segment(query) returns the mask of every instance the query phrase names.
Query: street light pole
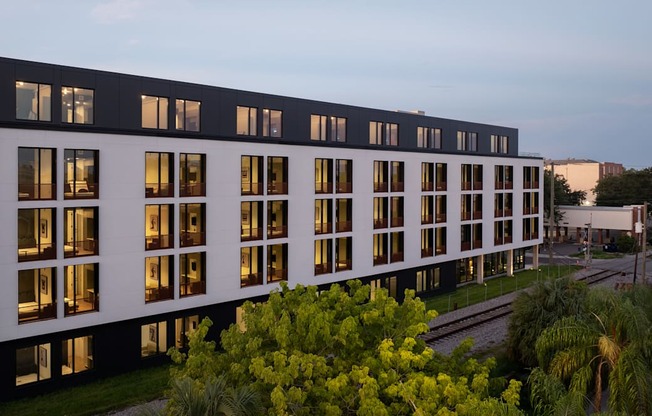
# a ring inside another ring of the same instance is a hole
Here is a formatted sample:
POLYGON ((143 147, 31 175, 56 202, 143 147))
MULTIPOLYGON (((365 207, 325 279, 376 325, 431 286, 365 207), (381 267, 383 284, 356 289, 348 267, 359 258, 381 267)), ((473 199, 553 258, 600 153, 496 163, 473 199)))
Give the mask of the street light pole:
POLYGON ((549 233, 548 237, 549 245, 548 243, 549 257, 549 266, 552 266, 554 263, 553 248, 553 236, 554 220, 555 216, 554 211, 554 193, 555 183, 554 162, 551 161, 550 168, 551 173, 550 190, 550 195, 549 218, 549 233))

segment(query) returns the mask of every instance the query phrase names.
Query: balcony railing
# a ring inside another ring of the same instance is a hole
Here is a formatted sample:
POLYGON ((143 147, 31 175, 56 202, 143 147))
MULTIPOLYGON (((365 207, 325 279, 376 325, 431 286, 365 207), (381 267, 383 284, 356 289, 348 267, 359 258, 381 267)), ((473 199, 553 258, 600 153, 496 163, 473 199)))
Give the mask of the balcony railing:
POLYGON ((507 244, 512 243, 512 236, 510 235, 511 236, 506 235, 505 237, 504 235, 504 243, 507 244))
POLYGON ((445 182, 438 182, 440 181, 436 182, 436 191, 446 191, 447 189, 447 183, 445 182))
POLYGON ((346 220, 344 221, 340 221, 336 222, 336 232, 347 232, 352 231, 352 221, 350 220, 346 220))
POLYGON ((88 183, 85 181, 73 181, 70 183, 66 183, 64 186, 64 199, 91 199, 98 198, 99 194, 99 185, 96 183, 88 183))
POLYGON ((473 184, 473 189, 476 190, 482 190, 483 188, 483 182, 481 181, 474 181, 473 184))
POLYGON ((98 247, 97 240, 89 238, 88 239, 76 241, 78 240, 68 241, 64 241, 64 257, 75 257, 91 255, 97 255, 99 252, 98 247))
POLYGON ((421 185, 422 191, 433 191, 434 187, 434 186, 433 182, 429 181, 431 182, 422 182, 422 187, 421 185))
POLYGON ((268 267, 267 270, 267 282, 270 283, 281 281, 287 281, 288 277, 287 276, 288 272, 287 269, 280 269, 272 267, 268 267))
POLYGON ((352 270, 352 261, 349 259, 345 260, 337 260, 335 264, 336 268, 336 272, 348 270, 352 270))
POLYGON ((206 244, 205 239, 205 232, 188 232, 182 230, 180 237, 180 246, 183 247, 198 246, 206 244))
POLYGON ((22 201, 23 200, 51 200, 56 199, 56 184, 48 184, 18 183, 18 199, 22 201))
POLYGON ((258 182, 251 183, 249 182, 242 182, 241 185, 241 194, 244 195, 262 195, 263 191, 263 188, 262 183, 258 182))
POLYGON ((315 182, 315 193, 319 194, 326 193, 332 193, 333 191, 333 183, 331 182, 326 182, 319 181, 315 182))
POLYGON ((316 235, 321 234, 331 233, 332 231, 332 223, 328 222, 324 223, 315 223, 315 233, 316 235))
POLYGON ((387 182, 374 182, 374 192, 387 192, 388 188, 388 186, 387 182))
POLYGON ((433 220, 433 216, 429 214, 422 214, 421 219, 421 224, 432 224, 433 220))
POLYGON ((507 209, 507 207, 504 211, 504 216, 506 216, 507 217, 512 216, 512 209, 507 209))
POLYGON ((479 211, 473 211, 473 220, 482 219, 482 212, 481 210, 479 211))
POLYGON ((441 255, 446 254, 446 246, 438 246, 437 248, 436 246, 435 253, 437 255, 441 255))
POLYGON ((337 182, 336 185, 336 192, 339 193, 351 193, 352 191, 352 183, 350 182, 337 182))
POLYGON ((513 181, 509 180, 510 181, 505 181, 504 188, 505 189, 513 189, 513 181))
POLYGON ((258 227, 260 228, 241 228, 241 241, 248 241, 259 240, 263 239, 262 228, 258 227))
POLYGON ((402 217, 392 217, 391 220, 391 227, 402 227, 404 224, 404 218, 402 217))
POLYGON ((504 189, 504 182, 502 181, 496 181, 495 188, 496 189, 504 189))
POLYGON ((471 182, 469 181, 463 181, 461 184, 461 190, 471 190, 471 182))
POLYGON ((436 223, 441 223, 446 222, 446 214, 444 213, 437 213, 435 219, 436 223))
POLYGON ((206 188, 205 183, 180 183, 180 197, 204 196, 206 195, 206 188))
POLYGON ((471 250, 471 242, 461 242, 461 251, 466 251, 471 250))
POLYGON ((473 249, 477 249, 482 248, 482 240, 474 240, 473 243, 473 249))
POLYGON ((427 247, 429 248, 422 248, 421 251, 421 258, 430 257, 433 255, 433 248, 431 247, 427 247))
POLYGON ((56 257, 56 245, 51 243, 45 244, 35 244, 37 245, 18 247, 18 261, 20 262, 40 260, 55 259, 56 257))
POLYGON ((180 297, 195 295, 200 294, 206 294, 206 286, 204 281, 192 281, 186 277, 181 276, 182 281, 180 284, 180 297), (187 281, 184 284, 183 280, 187 281))
POLYGON ((146 198, 163 197, 174 197, 174 183, 146 183, 146 198))
POLYGON ((270 183, 269 183, 267 188, 269 196, 270 195, 283 195, 288 194, 288 182, 282 182, 274 181, 270 183))
POLYGON ((146 288, 145 295, 145 302, 152 302, 156 301, 172 299, 173 298, 172 287, 170 286, 160 286, 162 287, 146 288))
POLYGON ((254 286, 263 284, 263 278, 262 273, 257 273, 241 274, 241 287, 254 286))
POLYGON ((332 264, 331 262, 328 262, 320 264, 315 264, 314 267, 314 271, 315 275, 327 274, 332 272, 332 264))
POLYGON ((403 192, 404 190, 404 182, 400 181, 392 181, 391 184, 391 191, 394 192, 403 192))
POLYGON ((461 214, 461 220, 463 221, 472 219, 471 218, 471 212, 467 211, 462 211, 461 214))
POLYGON ((56 318, 56 304, 52 303, 43 303, 39 304, 38 302, 26 302, 18 304, 18 319, 19 323, 45 319, 56 318))
POLYGON ((375 219, 373 224, 373 228, 376 229, 383 228, 387 228, 388 224, 388 220, 386 218, 383 218, 379 219, 375 219))
POLYGON ((398 262, 402 262, 404 259, 404 254, 401 250, 401 252, 392 253, 391 258, 391 263, 398 262))
POLYGON ((286 225, 277 225, 279 226, 268 225, 267 230, 267 237, 270 238, 282 238, 287 237, 288 233, 286 225))
POLYGON ((504 213, 504 211, 500 209, 496 209, 494 212, 494 216, 497 217, 503 217, 504 213))
POLYGON ((146 250, 152 250, 169 248, 173 248, 173 234, 160 234, 162 235, 146 236, 146 250))
POLYGON ((385 255, 380 254, 378 255, 374 255, 373 262, 373 266, 378 265, 387 264, 387 256, 385 255))

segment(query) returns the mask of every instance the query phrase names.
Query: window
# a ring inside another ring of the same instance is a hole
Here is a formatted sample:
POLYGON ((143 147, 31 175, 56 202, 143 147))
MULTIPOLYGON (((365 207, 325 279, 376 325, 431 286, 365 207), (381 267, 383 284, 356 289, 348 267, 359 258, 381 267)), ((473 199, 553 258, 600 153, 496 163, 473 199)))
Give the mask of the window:
POLYGON ((327 141, 327 116, 323 115, 317 115, 313 114, 311 117, 311 140, 320 141, 327 141))
POLYGON ((391 276, 370 281, 370 289, 371 287, 370 296, 370 300, 374 300, 376 296, 376 292, 381 288, 387 289, 388 296, 396 298, 397 294, 397 280, 396 276, 391 276))
POLYGON ((539 210, 539 192, 525 192, 523 198, 523 214, 526 215, 538 214, 539 210))
POLYGON ((473 257, 468 257, 470 258, 459 259, 457 263, 457 267, 458 283, 463 283, 472 281, 473 279, 477 277, 477 258, 473 257))
POLYGON ((433 224, 433 195, 427 196, 421 196, 421 224, 433 224))
POLYGON ((483 188, 483 165, 474 164, 473 167, 473 190, 482 190, 483 188))
POLYGON ((253 107, 237 106, 236 125, 237 135, 256 136, 257 134, 257 108, 253 107))
POLYGON ((495 153, 508 154, 508 136, 491 135, 490 140, 491 152, 495 153))
POLYGON ((62 366, 61 375, 75 374, 93 369, 94 368, 93 355, 94 350, 93 345, 93 336, 83 336, 62 341, 62 366))
POLYGON ((18 147, 18 200, 51 200, 56 199, 56 149, 18 147))
POLYGON ((142 113, 141 124, 142 128, 159 129, 168 129, 168 112, 169 98, 161 97, 142 95, 141 98, 141 115, 142 113))
POLYGON ((446 227, 440 227, 435 229, 435 249, 436 255, 446 254, 446 227))
POLYGON ((402 227, 404 223, 404 197, 391 197, 390 202, 391 200, 391 227, 402 227))
POLYGON ((466 251, 471 250, 471 226, 470 224, 466 224, 461 226, 461 251, 466 251))
POLYGON ((404 244, 403 237, 404 233, 402 232, 394 232, 390 233, 391 242, 390 246, 391 250, 391 263, 400 262, 404 261, 404 244))
POLYGON ((336 199, 336 227, 335 231, 339 233, 340 232, 347 232, 352 231, 352 208, 353 200, 349 198, 344 199, 336 199))
POLYGON ((512 216, 513 204, 513 197, 512 193, 505 193, 504 196, 504 216, 508 217, 512 216))
POLYGON ((332 273, 332 240, 328 239, 323 240, 316 240, 314 246, 314 267, 315 275, 318 275, 332 273))
POLYGON ((513 166, 506 165, 504 171, 504 189, 513 189, 513 166))
POLYGON ((437 128, 421 127, 417 127, 417 147, 422 148, 442 149, 442 142, 441 129, 437 128))
POLYGON ((441 223, 446 222, 447 212, 447 195, 437 195, 435 201, 435 223, 441 223))
POLYGON ((180 153, 180 170, 179 174, 180 186, 180 197, 195 196, 206 196, 205 171, 206 162, 205 161, 206 156, 203 154, 192 154, 180 153))
POLYGON ((16 119, 23 120, 51 121, 51 102, 52 88, 51 84, 29 83, 30 82, 16 81, 16 119))
POLYGON ((482 232, 482 223, 474 223, 473 225, 472 223, 473 237, 473 249, 477 249, 482 248, 482 239, 483 241, 482 232))
POLYGON ((263 201, 247 201, 245 202, 241 202, 241 241, 262 240, 263 236, 262 232, 263 224, 263 201))
POLYGON ((474 152, 478 150, 478 142, 477 133, 471 132, 461 131, 457 131, 457 150, 464 151, 472 151, 474 152))
POLYGON ((538 239, 539 231, 539 217, 532 217, 530 218, 523 218, 523 240, 527 240, 538 239))
POLYGON ((346 142, 346 135, 347 137, 346 129, 347 119, 342 117, 336 117, 330 116, 330 140, 338 142, 346 142))
POLYGON ((51 267, 18 271, 18 322, 22 323, 52 318, 56 318, 56 268, 51 267))
POLYGON ((176 99, 176 129, 181 130, 195 132, 200 132, 200 111, 201 103, 202 102, 182 99, 176 99))
POLYGON ((262 272, 263 268, 263 255, 262 246, 256 246, 252 247, 241 247, 241 287, 259 285, 263 284, 262 272))
POLYGON ((473 220, 477 220, 482 219, 482 195, 480 194, 473 194, 473 207, 472 214, 473 220))
POLYGON ((263 195, 263 190, 262 184, 263 182, 263 158, 260 156, 241 156, 241 195, 263 195))
POLYGON ((145 250, 151 250, 167 248, 173 248, 174 226, 174 205, 145 205, 145 250))
POLYGON ((387 264, 387 233, 382 233, 380 234, 373 234, 373 266, 387 264))
POLYGON ((331 233, 332 231, 332 212, 331 207, 332 199, 316 199, 315 202, 315 235, 331 233))
POLYGON ((494 217, 499 218, 497 217, 502 217, 504 214, 504 194, 502 193, 497 193, 495 194, 494 195, 494 217))
POLYGON ((174 256, 159 256, 155 257, 149 257, 145 258, 145 301, 150 302, 171 299, 173 298, 173 284, 174 276, 173 272, 174 260, 174 256))
POLYGON ((447 164, 443 163, 437 163, 436 166, 436 188, 435 186, 436 191, 445 191, 447 188, 447 164))
POLYGON ((353 174, 352 170, 353 160, 337 159, 336 162, 336 193, 352 193, 352 178, 353 174))
POLYGON ((512 220, 508 220, 504 221, 494 221, 494 245, 499 245, 512 243, 512 220))
POLYGON ((206 245, 205 234, 205 218, 206 204, 202 203, 198 203, 196 204, 180 204, 179 208, 180 222, 180 246, 183 247, 206 245))
POLYGON ((436 289, 440 287, 440 268, 430 268, 428 269, 420 270, 416 272, 416 293, 422 293, 431 291, 436 289))
POLYGON ((315 159, 315 194, 332 193, 333 191, 333 159, 321 159, 317 158, 319 159, 315 159))
POLYGON ((471 220, 471 216, 472 196, 471 194, 464 194, 462 195, 461 196, 461 206, 460 210, 461 216, 461 220, 464 221, 471 220))
POLYGON ((336 246, 335 259, 335 271, 338 272, 348 270, 352 270, 352 237, 341 237, 335 239, 336 246))
POLYGON ((96 255, 99 253, 98 246, 98 207, 90 207, 88 208, 64 208, 64 257, 76 257, 92 255, 96 255))
POLYGON ((99 263, 72 265, 64 267, 64 316, 93 311, 99 311, 99 263))
POLYGON ((180 264, 179 275, 179 295, 182 297, 206 293, 205 265, 206 261, 205 252, 200 252, 196 253, 190 253, 180 254, 179 259, 180 264))
POLYGON ((56 258, 56 248, 55 221, 56 217, 54 208, 43 208, 41 209, 18 209, 17 228, 18 256, 18 262, 51 259, 56 258))
POLYGON ((174 178, 173 173, 174 155, 170 153, 146 152, 145 157, 145 169, 146 175, 145 182, 146 197, 170 197, 174 196, 174 178))
POLYGON ((19 386, 52 378, 51 363, 51 343, 45 343, 16 349, 16 374, 15 385, 19 386))
POLYGON ((482 190, 483 186, 483 166, 475 164, 461 164, 461 190, 482 190))
POLYGON ((157 355, 163 355, 167 353, 167 322, 162 321, 160 322, 155 322, 141 326, 141 357, 145 357, 157 355))
POLYGON ((388 199, 385 197, 374 197, 373 204, 373 228, 376 229, 387 228, 388 224, 388 199))
POLYGON ((391 192, 404 192, 404 162, 392 161, 391 164, 391 192))
POLYGON ((496 165, 494 169, 495 171, 494 176, 495 188, 493 189, 501 190, 499 189, 504 189, 504 180, 505 176, 504 169, 505 167, 501 165, 496 165))
POLYGON ((386 123, 374 121, 370 121, 369 126, 369 143, 376 145, 398 146, 398 124, 392 123, 386 123))
POLYGON ((273 195, 288 195, 288 157, 270 157, 268 159, 268 194, 273 195))
POLYGON ((433 256, 433 228, 427 228, 425 229, 421 229, 421 258, 424 258, 433 256))
POLYGON ((175 347, 180 349, 187 348, 189 339, 188 338, 189 334, 196 330, 199 324, 199 315, 191 315, 184 317, 175 319, 175 347))
POLYGON ((288 237, 288 231, 287 227, 288 219, 288 200, 279 200, 275 201, 267 201, 267 239, 280 238, 288 237))
POLYGON ((88 89, 69 87, 62 87, 62 123, 87 124, 94 124, 94 90, 88 89))
POLYGON ((374 192, 387 192, 388 188, 388 161, 374 161, 374 192))
POLYGON ((288 263, 287 259, 288 251, 288 244, 277 244, 267 246, 267 283, 271 283, 288 280, 288 263))
POLYGON ((263 137, 271 137, 278 138, 282 137, 282 111, 278 110, 266 109, 266 107, 263 111, 263 137))
POLYGON ((64 152, 64 199, 91 199, 99 197, 99 151, 95 150, 78 150, 66 149, 64 152))
POLYGON ((433 191, 434 187, 434 164, 429 162, 422 162, 421 167, 421 190, 424 192, 429 191, 433 191))
POLYGON ((528 189, 539 189, 539 167, 524 166, 523 169, 523 188, 528 189))

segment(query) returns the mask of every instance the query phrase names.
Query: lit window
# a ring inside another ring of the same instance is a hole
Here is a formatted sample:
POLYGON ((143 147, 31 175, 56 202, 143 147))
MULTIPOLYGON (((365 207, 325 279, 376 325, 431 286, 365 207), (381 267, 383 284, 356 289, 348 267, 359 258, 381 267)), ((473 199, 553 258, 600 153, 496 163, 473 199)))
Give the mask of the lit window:
POLYGON ((311 117, 311 140, 316 141, 327 141, 327 123, 328 117, 324 115, 317 115, 313 114, 311 117))
POLYGON ((353 160, 336 159, 336 193, 352 193, 352 177, 353 175, 352 170, 353 160))
POLYGON ((352 231, 352 210, 353 200, 349 198, 347 199, 336 199, 336 213, 335 217, 336 224, 335 231, 339 233, 340 232, 348 232, 352 231))
POLYGON ((391 227, 402 227, 404 223, 404 197, 390 197, 391 209, 391 227))
POLYGON ((263 137, 273 137, 278 138, 282 137, 282 111, 278 110, 267 109, 263 109, 263 137))
POLYGON ((421 127, 417 127, 417 147, 422 148, 442 149, 441 129, 437 128, 421 127))
POLYGON ((377 145, 398 146, 398 124, 392 123, 388 123, 373 121, 369 121, 369 143, 372 144, 377 145))
POLYGON ((241 270, 241 287, 254 286, 263 284, 263 278, 262 274, 263 266, 263 246, 256 246, 252 247, 241 247, 241 258, 240 262, 241 270))
POLYGON ((335 240, 336 244, 335 253, 335 270, 336 272, 348 270, 352 270, 352 237, 340 237, 335 240))
POLYGON ((417 271, 416 276, 416 294, 431 291, 440 287, 440 268, 429 268, 429 269, 421 270, 417 271))
POLYGON ((100 302, 99 293, 99 263, 72 265, 64 267, 64 315, 66 316, 86 312, 95 311, 99 311, 100 302))
POLYGON ((288 200, 278 200, 276 201, 267 201, 268 210, 267 211, 267 238, 270 239, 287 237, 288 233, 287 225, 288 207, 288 200))
POLYGON ((431 228, 421 229, 421 258, 424 258, 433 256, 433 229, 431 228))
POLYGON ((201 102, 181 99, 176 99, 176 129, 180 130, 196 132, 200 132, 200 112, 201 102))
POLYGON ((46 343, 22 348, 16 350, 16 374, 15 385, 19 386, 52 378, 51 363, 51 343, 46 343))
POLYGON ((241 195, 263 195, 263 157, 259 156, 241 156, 241 195))
POLYGON ((192 315, 184 317, 175 319, 175 339, 176 341, 175 346, 180 349, 188 347, 189 336, 192 332, 196 330, 199 324, 199 315, 192 315))
POLYGON ((383 233, 379 234, 373 234, 373 266, 387 264, 388 257, 387 254, 387 233, 383 233))
POLYGON ((422 162, 421 167, 421 190, 424 192, 429 191, 433 191, 434 187, 434 164, 430 162, 422 162))
POLYGON ((142 95, 141 98, 141 111, 142 115, 141 120, 141 126, 144 128, 159 129, 168 129, 168 98, 142 95))
POLYGON ((64 199, 91 199, 99 197, 99 151, 95 150, 78 150, 66 149, 64 152, 64 199))
POLYGON ((394 232, 390 233, 391 263, 400 262, 404 261, 404 234, 401 230, 401 232, 394 232))
POLYGON ((69 87, 62 87, 62 123, 87 124, 94 124, 94 90, 88 89, 69 87))
POLYGON ((20 270, 18 273, 18 322, 22 323, 52 318, 56 318, 56 301, 57 297, 56 292, 56 268, 39 268, 41 269, 20 270))
POLYGON ((288 195, 288 157, 274 157, 270 156, 268 159, 268 188, 268 195, 288 195))
POLYGON ((180 175, 179 179, 180 183, 180 197, 193 196, 206 196, 205 171, 205 154, 192 154, 180 153, 180 175))
POLYGON ((145 169, 145 183, 146 197, 169 197, 174 196, 174 176, 173 172, 174 156, 172 153, 146 152, 145 169))
POLYGON ((391 164, 391 192, 404 192, 404 162, 392 161, 391 164))
POLYGON ((288 244, 278 244, 276 245, 269 245, 267 248, 267 283, 271 283, 281 281, 287 281, 288 277, 287 257, 288 249, 288 244))
POLYGON ((55 167, 56 159, 56 149, 18 147, 18 200, 49 200, 56 199, 56 171, 55 167))
POLYGON ((197 203, 193 204, 179 204, 180 226, 180 246, 183 247, 205 245, 205 212, 206 204, 202 203, 197 203))
POLYGON ((331 207, 332 199, 316 199, 315 202, 315 235, 330 233, 332 232, 332 211, 331 207))
POLYGON ((173 270, 174 260, 173 256, 160 256, 156 257, 149 257, 145 258, 145 301, 150 302, 171 299, 173 298, 173 270))
POLYGON ((188 253, 180 254, 179 259, 180 266, 179 273, 179 295, 182 297, 206 293, 206 281, 205 277, 206 259, 204 251, 197 253, 188 253))
POLYGON ((98 242, 98 207, 90 207, 88 208, 64 208, 64 257, 76 257, 92 255, 96 255, 99 253, 98 242))
POLYGON ((314 271, 315 275, 319 275, 323 274, 332 273, 332 240, 327 239, 325 240, 316 240, 314 246, 314 271))
POLYGON ((333 193, 333 159, 315 159, 315 193, 319 194, 326 193, 333 193))
POLYGON ((46 208, 38 209, 18 209, 17 233, 18 241, 18 262, 51 259, 56 259, 56 246, 55 223, 56 213, 54 208, 46 208))
POLYGON ((51 121, 51 104, 52 86, 48 84, 30 83, 28 82, 16 81, 16 119, 23 120, 51 121))
POLYGON ((440 227, 435 229, 435 249, 436 255, 446 254, 446 227, 440 227))
POLYGON ((90 370, 94 368, 93 354, 94 350, 92 336, 83 336, 62 341, 62 363, 61 374, 63 375, 74 374, 90 370))
POLYGON ((162 355, 167 353, 167 322, 162 321, 160 322, 155 322, 141 326, 141 357, 146 357, 156 355, 162 355))
POLYGON ((477 133, 473 132, 459 131, 457 133, 457 150, 464 151, 474 151, 474 152, 478 150, 478 142, 477 133))
POLYGON ((247 201, 245 202, 241 202, 241 241, 262 240, 263 236, 262 231, 263 211, 262 207, 263 201, 247 201))
POLYGON ((374 192, 388 192, 388 161, 374 161, 374 173, 373 171, 374 192))
POLYGON ((257 136, 257 108, 253 107, 237 106, 236 122, 237 126, 236 127, 237 135, 257 136))
POLYGON ((508 152, 508 144, 509 140, 508 136, 492 135, 490 137, 490 148, 492 153, 496 153, 507 154, 508 152))
POLYGON ((163 204, 159 205, 145 205, 145 246, 146 250, 154 250, 174 247, 173 237, 174 223, 174 206, 170 204, 163 204))

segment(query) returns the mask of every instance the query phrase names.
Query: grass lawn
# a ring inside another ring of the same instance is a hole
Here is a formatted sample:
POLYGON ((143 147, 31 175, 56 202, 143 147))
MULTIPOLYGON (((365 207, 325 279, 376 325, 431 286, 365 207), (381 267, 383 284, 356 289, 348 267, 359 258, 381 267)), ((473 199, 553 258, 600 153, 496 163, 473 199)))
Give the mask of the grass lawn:
POLYGON ((424 299, 427 309, 435 309, 440 315, 452 311, 456 307, 459 309, 527 287, 538 280, 543 279, 549 276, 554 277, 560 277, 574 272, 582 268, 578 266, 566 265, 554 265, 550 267, 546 265, 541 265, 538 270, 534 269, 525 270, 517 272, 514 276, 509 277, 505 276, 485 280, 484 284, 479 285, 473 282, 458 288, 453 292, 426 299, 424 299))
POLYGON ((0 403, 0 415, 38 416, 57 415, 77 416, 102 414, 111 411, 150 401, 162 397, 168 385, 169 375, 169 366, 164 365, 157 367, 136 371, 98 381, 77 387, 61 390, 41 396, 4 403, 0 403))

